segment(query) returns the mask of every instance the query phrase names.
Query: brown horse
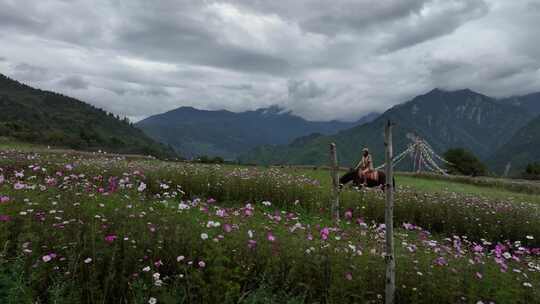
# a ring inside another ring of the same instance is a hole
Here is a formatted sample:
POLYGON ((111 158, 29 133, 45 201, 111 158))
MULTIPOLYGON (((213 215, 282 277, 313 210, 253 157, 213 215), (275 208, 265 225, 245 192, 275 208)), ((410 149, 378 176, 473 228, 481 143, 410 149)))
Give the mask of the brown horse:
MULTIPOLYGON (((341 188, 348 183, 352 181, 354 186, 361 187, 363 180, 358 176, 358 171, 351 169, 339 179, 340 187, 341 188)), ((377 178, 375 179, 368 178, 366 182, 366 187, 370 188, 379 187, 384 191, 386 187, 386 177, 385 172, 381 171, 377 171, 377 178)), ((395 179, 392 182, 394 190, 395 188, 395 179)))

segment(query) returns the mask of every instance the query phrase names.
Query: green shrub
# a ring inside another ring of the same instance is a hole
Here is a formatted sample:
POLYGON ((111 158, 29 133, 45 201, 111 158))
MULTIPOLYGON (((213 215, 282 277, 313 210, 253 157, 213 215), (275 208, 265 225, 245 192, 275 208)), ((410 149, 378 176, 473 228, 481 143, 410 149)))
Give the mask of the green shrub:
POLYGON ((485 165, 473 154, 467 150, 460 148, 455 149, 450 149, 444 154, 444 158, 451 163, 446 165, 447 170, 451 174, 460 174, 464 175, 477 176, 486 175, 487 170, 485 165))

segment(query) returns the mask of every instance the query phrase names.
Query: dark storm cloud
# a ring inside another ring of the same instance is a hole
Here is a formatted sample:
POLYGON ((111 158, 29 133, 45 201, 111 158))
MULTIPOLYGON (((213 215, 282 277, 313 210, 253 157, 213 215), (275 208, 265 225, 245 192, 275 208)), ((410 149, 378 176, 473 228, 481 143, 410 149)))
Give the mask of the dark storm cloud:
POLYGON ((383 50, 393 51, 418 44, 426 41, 446 35, 451 33, 468 21, 478 18, 484 15, 488 12, 488 7, 484 1, 478 0, 472 0, 466 2, 461 5, 453 7, 451 6, 445 9, 435 12, 431 15, 423 16, 419 13, 411 15, 411 22, 403 24, 398 23, 400 30, 395 33, 383 47, 383 50))
POLYGON ((528 7, 533 10, 540 11, 540 2, 535 1, 531 1, 528 3, 528 7))
POLYGON ((326 90, 320 87, 314 82, 310 80, 288 80, 288 93, 290 98, 294 100, 303 99, 312 99, 323 95, 327 93, 326 90))
POLYGON ((76 0, 68 1, 0 0, 0 71, 29 84, 70 94, 123 116, 142 117, 185 105, 208 109, 226 109, 238 111, 279 104, 309 119, 354 119, 368 111, 380 111, 434 87, 449 88, 469 87, 495 96, 514 95, 540 90, 540 43, 531 37, 540 37, 540 2, 528 0, 335 0, 302 0, 280 1, 253 0, 205 1, 172 0, 150 1, 76 0))
POLYGON ((253 86, 249 84, 239 84, 237 85, 220 85, 218 86, 225 89, 234 90, 249 90, 253 89, 253 86))
POLYGON ((15 78, 30 81, 40 81, 47 80, 50 76, 50 71, 46 68, 26 63, 20 63, 13 66, 15 78))
POLYGON ((89 87, 89 83, 82 77, 78 75, 71 75, 73 76, 69 76, 65 77, 58 82, 58 84, 67 88, 78 90, 82 89, 86 89, 89 87))
POLYGON ((266 73, 286 74, 290 66, 285 59, 222 43, 218 34, 211 32, 207 24, 184 13, 178 18, 166 12, 162 12, 121 26, 116 34, 118 47, 129 50, 133 55, 147 56, 159 60, 170 62, 184 62, 256 73, 266 73))

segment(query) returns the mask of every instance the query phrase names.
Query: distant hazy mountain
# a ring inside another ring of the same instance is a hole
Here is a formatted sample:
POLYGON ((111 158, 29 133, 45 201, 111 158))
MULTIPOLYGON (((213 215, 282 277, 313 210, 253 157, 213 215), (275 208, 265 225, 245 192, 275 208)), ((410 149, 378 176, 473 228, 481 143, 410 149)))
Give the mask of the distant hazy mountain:
POLYGON ((92 150, 102 149, 111 152, 147 154, 164 157, 175 156, 175 152, 165 146, 154 141, 129 123, 81 101, 59 94, 30 87, 0 74, 0 136, 14 138, 22 141, 45 144, 53 146, 67 147, 79 149, 92 150))
POLYGON ((534 93, 522 96, 516 96, 499 100, 500 102, 514 105, 522 108, 534 115, 540 115, 540 92, 534 93))
POLYGON ((370 114, 356 122, 341 122, 337 121, 323 122, 313 122, 294 115, 276 106, 238 113, 223 110, 219 111, 200 110, 190 107, 183 107, 161 114, 152 116, 137 123, 137 127, 156 140, 171 146, 183 156, 192 157, 200 155, 219 156, 226 158, 236 158, 239 154, 244 153, 257 146, 268 144, 287 144, 295 138, 313 133, 332 134, 340 130, 370 121, 375 118, 378 114, 370 114))
POLYGON ((358 160, 362 147, 367 146, 373 152, 375 164, 381 164, 384 159, 383 130, 385 122, 389 119, 395 123, 394 134, 395 153, 405 150, 410 141, 407 137, 407 133, 416 133, 430 143, 437 152, 442 153, 452 147, 465 147, 483 159, 487 158, 508 141, 514 133, 534 118, 526 109, 506 103, 501 103, 490 97, 469 90, 447 91, 436 89, 426 94, 416 97, 410 101, 392 108, 370 123, 344 130, 333 136, 321 136, 299 139, 287 146, 261 146, 240 157, 241 161, 248 163, 309 164, 328 164, 328 145, 332 142, 337 143, 339 163, 343 165, 351 165, 358 160))
POLYGON ((496 171, 498 173, 503 173, 507 164, 511 164, 511 173, 522 173, 527 164, 535 162, 540 162, 540 116, 530 122, 514 134, 510 140, 504 145, 490 158, 489 163, 496 171))

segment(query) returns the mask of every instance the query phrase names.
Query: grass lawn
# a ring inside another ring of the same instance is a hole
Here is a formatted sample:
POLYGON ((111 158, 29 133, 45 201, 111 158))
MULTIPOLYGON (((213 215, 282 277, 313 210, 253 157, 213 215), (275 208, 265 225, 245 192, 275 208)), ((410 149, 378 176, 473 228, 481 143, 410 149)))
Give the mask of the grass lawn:
POLYGON ((497 188, 472 185, 463 183, 440 180, 436 180, 416 177, 400 175, 396 177, 396 183, 401 186, 408 187, 421 191, 430 192, 453 192, 472 195, 481 196, 490 199, 499 199, 515 201, 519 202, 540 203, 540 196, 532 194, 516 192, 497 188))
MULTIPOLYGON (((506 200, 517 202, 540 203, 540 195, 538 195, 498 188, 493 186, 482 186, 447 180, 438 180, 436 179, 404 175, 396 174, 396 187, 402 187, 409 188, 410 190, 423 192, 434 193, 452 192, 467 195, 483 197, 487 199, 506 200)), ((331 182, 330 171, 323 169, 316 170, 304 168, 287 168, 283 170, 289 173, 302 175, 320 181, 322 186, 330 188, 331 182)), ((342 175, 343 171, 338 174, 342 175)))

